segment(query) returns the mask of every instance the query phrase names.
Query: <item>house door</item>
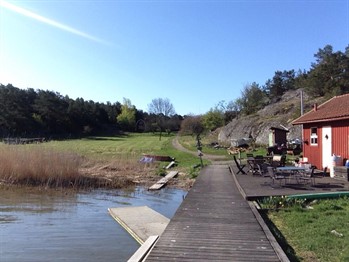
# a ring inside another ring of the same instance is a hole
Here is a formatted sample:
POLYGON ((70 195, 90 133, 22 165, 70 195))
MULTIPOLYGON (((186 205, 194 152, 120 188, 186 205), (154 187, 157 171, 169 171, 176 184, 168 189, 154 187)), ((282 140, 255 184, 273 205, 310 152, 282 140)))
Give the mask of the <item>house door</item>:
POLYGON ((322 127, 322 135, 321 139, 322 143, 322 166, 325 167, 331 167, 332 165, 332 133, 331 126, 326 126, 328 127, 322 127))

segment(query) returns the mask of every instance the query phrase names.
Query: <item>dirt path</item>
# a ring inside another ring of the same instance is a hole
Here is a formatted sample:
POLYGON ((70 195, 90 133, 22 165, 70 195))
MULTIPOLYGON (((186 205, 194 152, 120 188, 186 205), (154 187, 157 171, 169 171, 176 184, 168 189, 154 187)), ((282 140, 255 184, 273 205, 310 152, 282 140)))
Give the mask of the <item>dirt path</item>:
MULTIPOLYGON (((178 136, 176 136, 172 141, 172 145, 178 150, 188 153, 192 154, 193 155, 198 156, 198 153, 194 151, 189 150, 185 148, 179 143, 178 136)), ((203 155, 202 158, 211 161, 230 161, 224 156, 220 156, 216 155, 206 154, 203 151, 203 155)))

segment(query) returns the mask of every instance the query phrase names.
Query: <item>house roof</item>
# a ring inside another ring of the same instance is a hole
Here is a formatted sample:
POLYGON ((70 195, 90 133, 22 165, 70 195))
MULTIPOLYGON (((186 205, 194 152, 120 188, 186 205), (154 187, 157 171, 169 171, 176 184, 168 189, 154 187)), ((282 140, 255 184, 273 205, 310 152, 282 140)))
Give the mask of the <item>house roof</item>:
POLYGON ((270 130, 276 130, 281 131, 288 132, 290 131, 283 128, 282 129, 280 128, 274 127, 270 127, 270 130))
POLYGON ((306 113, 292 122, 293 125, 321 122, 334 121, 346 119, 349 119, 349 94, 344 94, 346 95, 336 96, 330 99, 324 103, 318 106, 314 106, 313 110, 306 113))

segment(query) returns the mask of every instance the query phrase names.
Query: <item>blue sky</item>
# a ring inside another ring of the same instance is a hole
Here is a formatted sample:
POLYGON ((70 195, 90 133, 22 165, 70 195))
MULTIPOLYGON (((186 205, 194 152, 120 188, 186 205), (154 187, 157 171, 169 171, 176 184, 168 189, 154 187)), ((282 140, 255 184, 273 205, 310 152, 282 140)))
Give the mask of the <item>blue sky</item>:
POLYGON ((6 84, 10 83, 17 87, 57 91, 74 99, 78 97, 97 102, 122 102, 124 97, 129 99, 139 109, 146 111, 153 98, 169 98, 179 115, 205 113, 220 101, 231 101, 241 96, 241 91, 246 84, 256 82, 262 85, 278 70, 308 69, 315 60, 313 56, 318 50, 328 44, 332 45, 335 51, 343 51, 349 44, 349 0, 295 0, 291 1, 271 0, 222 1, 218 0, 155 0, 119 1, 115 0, 103 1, 72 0, 60 1, 40 0, 20 1, 0 0, 0 83, 6 84))

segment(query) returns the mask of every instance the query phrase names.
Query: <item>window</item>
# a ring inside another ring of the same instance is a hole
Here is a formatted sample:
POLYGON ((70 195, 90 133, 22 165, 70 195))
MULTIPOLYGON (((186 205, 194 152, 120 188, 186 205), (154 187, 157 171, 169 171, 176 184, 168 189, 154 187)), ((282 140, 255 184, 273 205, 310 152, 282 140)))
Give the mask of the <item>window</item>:
POLYGON ((317 129, 316 127, 312 127, 311 129, 310 140, 310 144, 313 145, 317 145, 318 143, 318 138, 317 129))

